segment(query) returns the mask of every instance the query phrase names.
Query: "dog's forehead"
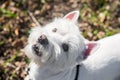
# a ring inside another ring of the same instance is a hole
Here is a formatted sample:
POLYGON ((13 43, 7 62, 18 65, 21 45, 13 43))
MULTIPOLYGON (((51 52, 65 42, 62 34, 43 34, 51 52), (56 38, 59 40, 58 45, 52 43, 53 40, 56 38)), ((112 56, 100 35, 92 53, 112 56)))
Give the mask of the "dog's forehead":
POLYGON ((70 32, 76 32, 76 26, 71 22, 65 19, 60 18, 58 19, 57 19, 52 22, 48 24, 44 27, 44 32, 53 32, 56 33, 54 32, 61 34, 68 34, 70 32))
POLYGON ((57 19, 52 22, 48 24, 43 27, 39 27, 33 28, 29 38, 29 42, 33 42, 32 43, 37 41, 38 38, 43 34, 47 36, 49 39, 50 37, 53 38, 55 37, 55 39, 58 38, 58 39, 62 38, 67 34, 71 34, 71 33, 75 35, 77 34, 78 35, 79 34, 79 30, 77 26, 71 22, 65 19, 61 18, 57 19))

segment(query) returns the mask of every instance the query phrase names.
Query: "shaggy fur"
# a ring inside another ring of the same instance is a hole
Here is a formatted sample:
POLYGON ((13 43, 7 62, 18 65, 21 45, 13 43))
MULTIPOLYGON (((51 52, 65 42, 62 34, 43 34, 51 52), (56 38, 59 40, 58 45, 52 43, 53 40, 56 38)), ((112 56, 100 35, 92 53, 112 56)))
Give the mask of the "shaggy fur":
POLYGON ((78 19, 79 13, 78 11, 73 11, 62 18, 58 18, 56 19, 52 22, 43 27, 39 27, 33 28, 30 35, 28 39, 28 44, 24 49, 24 50, 26 54, 31 60, 31 62, 29 66, 28 74, 25 79, 26 80, 74 80, 76 75, 76 65, 79 64, 81 65, 79 73, 80 73, 78 79, 79 80, 114 80, 120 76, 120 34, 115 35, 111 37, 105 38, 96 42, 96 44, 100 44, 93 50, 92 50, 91 54, 88 58, 84 60, 84 53, 87 48, 86 44, 91 42, 84 39, 79 30, 76 24, 78 19))

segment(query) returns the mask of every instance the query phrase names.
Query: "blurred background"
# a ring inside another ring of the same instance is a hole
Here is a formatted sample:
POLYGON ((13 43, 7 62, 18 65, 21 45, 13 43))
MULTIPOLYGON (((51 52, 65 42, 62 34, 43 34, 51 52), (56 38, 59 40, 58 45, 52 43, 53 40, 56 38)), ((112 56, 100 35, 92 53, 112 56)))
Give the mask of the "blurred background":
POLYGON ((40 24, 40 25, 44 25, 50 22, 56 17, 62 17, 66 14, 71 11, 78 10, 80 11, 80 15, 78 23, 78 25, 84 36, 85 37, 90 40, 98 40, 104 37, 112 35, 116 33, 120 33, 120 0, 0 0, 0 80, 23 80, 23 79, 25 76, 26 75, 25 68, 29 63, 29 59, 25 56, 25 54, 21 52, 21 49, 23 49, 27 42, 27 38, 30 32, 30 29, 36 26, 36 25, 33 20, 32 20, 29 12, 31 12, 40 24))

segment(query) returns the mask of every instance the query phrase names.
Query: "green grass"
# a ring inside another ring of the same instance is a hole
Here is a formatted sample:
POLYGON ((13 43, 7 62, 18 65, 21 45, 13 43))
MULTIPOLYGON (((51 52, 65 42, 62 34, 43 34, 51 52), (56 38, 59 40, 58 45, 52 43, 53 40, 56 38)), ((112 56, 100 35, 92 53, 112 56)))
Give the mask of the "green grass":
POLYGON ((0 45, 3 45, 5 42, 4 41, 0 41, 0 45))
MULTIPOLYGON (((106 8, 108 5, 108 1, 106 0, 98 0, 97 5, 98 3, 97 7, 98 5, 96 12, 94 9, 90 8, 91 7, 87 4, 89 3, 84 3, 80 11, 80 16, 82 21, 88 22, 88 23, 92 25, 90 26, 92 30, 92 32, 90 33, 94 34, 92 35, 98 38, 96 39, 100 39, 104 37, 114 35, 112 34, 119 33, 120 31, 120 29, 119 28, 113 29, 115 28, 111 29, 113 30, 109 29, 109 26, 111 26, 111 21, 114 20, 114 16, 113 13, 110 12, 110 9, 106 8), (100 31, 104 33, 104 35, 100 37, 96 35, 100 32, 100 31)), ((87 37, 86 38, 88 37, 87 33, 89 32, 84 31, 83 35, 87 37)))
POLYGON ((6 67, 8 63, 10 63, 15 60, 16 57, 18 56, 19 52, 16 52, 16 54, 11 56, 12 57, 8 59, 4 62, 3 66, 6 67))
POLYGON ((0 8, 0 16, 4 16, 10 18, 15 18, 16 16, 16 14, 11 12, 11 11, 8 10, 3 8, 0 8))

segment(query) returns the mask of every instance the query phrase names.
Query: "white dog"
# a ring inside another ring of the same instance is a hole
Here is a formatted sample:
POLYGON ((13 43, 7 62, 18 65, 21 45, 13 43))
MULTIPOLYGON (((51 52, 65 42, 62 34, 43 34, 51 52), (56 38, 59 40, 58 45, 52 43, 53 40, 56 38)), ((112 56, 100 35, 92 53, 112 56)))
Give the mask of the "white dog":
POLYGON ((115 35, 111 37, 105 38, 96 42, 90 42, 84 39, 80 33, 80 32, 76 24, 79 16, 79 12, 77 11, 73 11, 68 14, 64 17, 55 19, 54 21, 43 27, 39 27, 33 28, 31 33, 28 39, 28 44, 24 49, 26 54, 31 60, 31 62, 28 68, 28 74, 25 79, 26 80, 120 80, 120 34, 115 35))

